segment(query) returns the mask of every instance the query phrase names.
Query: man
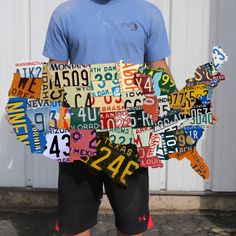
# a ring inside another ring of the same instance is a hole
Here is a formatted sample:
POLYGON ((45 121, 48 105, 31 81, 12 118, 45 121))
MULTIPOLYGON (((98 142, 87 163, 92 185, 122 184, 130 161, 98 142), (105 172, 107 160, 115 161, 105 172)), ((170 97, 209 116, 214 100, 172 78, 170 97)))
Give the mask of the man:
MULTIPOLYGON (((123 60, 128 63, 141 64, 147 63, 152 68, 161 67, 169 70, 165 60, 170 54, 167 36, 164 21, 161 12, 155 6, 144 0, 71 0, 59 6, 54 12, 49 24, 43 55, 49 58, 51 63, 94 64, 98 64, 116 62, 123 60)), ((82 236, 89 236, 91 227, 95 225, 97 221, 97 215, 103 188, 103 183, 115 215, 115 221, 118 236, 132 235, 141 236, 146 231, 149 218, 148 199, 149 195, 148 180, 148 170, 142 167, 127 179, 128 188, 124 189, 117 187, 105 174, 95 175, 91 174, 83 163, 76 162, 71 164, 63 163, 59 163, 59 227, 65 236, 71 235, 82 236)))

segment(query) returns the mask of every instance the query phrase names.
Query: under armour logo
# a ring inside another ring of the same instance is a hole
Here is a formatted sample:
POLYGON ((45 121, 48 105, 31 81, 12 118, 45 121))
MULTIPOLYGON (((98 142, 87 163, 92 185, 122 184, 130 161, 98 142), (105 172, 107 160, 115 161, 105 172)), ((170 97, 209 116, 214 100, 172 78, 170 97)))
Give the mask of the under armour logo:
POLYGON ((146 216, 144 215, 139 217, 139 222, 141 223, 146 221, 146 216))

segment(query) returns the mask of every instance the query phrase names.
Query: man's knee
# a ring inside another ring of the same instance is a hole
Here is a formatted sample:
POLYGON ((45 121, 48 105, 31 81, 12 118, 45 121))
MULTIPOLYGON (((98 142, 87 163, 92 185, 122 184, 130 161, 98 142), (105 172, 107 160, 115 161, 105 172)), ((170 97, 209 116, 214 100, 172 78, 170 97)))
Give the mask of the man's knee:
POLYGON ((63 236, 90 236, 90 230, 87 230, 81 233, 72 235, 70 234, 63 234, 63 236))
POLYGON ((117 231, 117 236, 143 236, 143 234, 139 234, 131 235, 121 233, 118 229, 117 231))

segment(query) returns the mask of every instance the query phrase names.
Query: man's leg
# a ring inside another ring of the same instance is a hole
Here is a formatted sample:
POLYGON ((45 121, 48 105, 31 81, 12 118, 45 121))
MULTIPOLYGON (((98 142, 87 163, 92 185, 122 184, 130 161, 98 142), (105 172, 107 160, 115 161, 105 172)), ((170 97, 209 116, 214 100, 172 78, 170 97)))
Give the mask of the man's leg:
POLYGON ((87 231, 74 235, 67 234, 63 234, 63 236, 90 236, 90 230, 87 230, 87 231))
MULTIPOLYGON (((119 231, 118 229, 117 232, 117 236, 130 236, 130 235, 124 234, 119 231)), ((133 236, 143 236, 143 234, 137 234, 135 235, 131 235, 133 236)))
POLYGON ((97 223, 97 219, 98 209, 100 204, 100 200, 102 196, 102 176, 91 173, 88 168, 84 163, 77 161, 73 163, 59 163, 59 183, 58 187, 59 205, 59 215, 58 224, 60 232, 66 235, 75 236, 90 236, 90 229, 97 223))
POLYGON ((132 175, 128 177, 127 182, 127 188, 122 188, 113 183, 111 179, 107 176, 104 176, 104 182, 106 193, 108 197, 114 212, 115 216, 115 224, 118 231, 117 235, 120 236, 132 235, 133 236, 140 236, 147 230, 149 219, 149 205, 148 207, 149 199, 149 191, 148 168, 140 168, 132 175))

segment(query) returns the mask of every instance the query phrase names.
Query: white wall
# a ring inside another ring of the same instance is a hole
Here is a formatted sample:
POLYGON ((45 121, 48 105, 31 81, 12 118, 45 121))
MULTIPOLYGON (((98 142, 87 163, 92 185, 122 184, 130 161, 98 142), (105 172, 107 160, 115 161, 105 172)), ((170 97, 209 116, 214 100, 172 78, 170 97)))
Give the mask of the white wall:
POLYGON ((211 131, 210 136, 213 140, 212 145, 215 148, 207 150, 207 155, 211 157, 211 166, 213 178, 208 187, 215 191, 222 191, 226 190, 231 191, 236 191, 236 157, 235 146, 236 138, 235 140, 236 128, 235 119, 236 113, 235 98, 235 89, 236 83, 235 76, 236 68, 235 70, 236 54, 236 32, 234 27, 236 16, 235 10, 236 8, 236 0, 216 0, 211 10, 211 19, 210 17, 211 24, 210 45, 216 44, 222 44, 228 52, 230 59, 229 63, 226 64, 224 68, 224 73, 228 79, 218 90, 215 97, 216 111, 219 117, 219 121, 214 129, 211 131), (217 31, 213 30, 217 27, 217 31))
MULTIPOLYGON (((198 148, 209 165, 211 172, 211 177, 208 181, 204 181, 192 170, 187 161, 178 162, 174 160, 169 161, 163 170, 150 170, 151 184, 151 190, 190 191, 202 191, 206 189, 216 191, 236 191, 236 160, 234 149, 234 135, 236 131, 234 120, 236 109, 233 105, 233 92, 235 86, 233 62, 236 58, 236 48, 234 44, 236 35, 233 25, 236 20, 235 8, 236 10, 236 1, 231 0, 149 0, 161 8, 164 16, 169 34, 172 51, 172 55, 169 61, 174 76, 179 88, 183 87, 185 79, 191 77, 196 67, 209 61, 209 53, 212 46, 219 43, 223 45, 231 59, 225 67, 225 73, 229 79, 216 90, 216 99, 215 106, 220 120, 216 126, 207 131, 205 142, 199 144, 198 148)), ((33 156, 28 153, 22 144, 18 143, 14 137, 9 131, 9 126, 4 119, 4 107, 7 101, 7 92, 11 82, 13 66, 15 62, 28 59, 39 60, 46 60, 41 54, 49 17, 54 8, 64 0, 42 0, 38 1, 32 0, 0 0, 0 29, 1 33, 0 44, 0 122, 0 186, 27 186, 53 188, 57 186, 57 163, 40 156, 33 156)))
POLYGON ((14 135, 9 134, 9 127, 4 118, 4 106, 7 102, 8 94, 7 92, 11 82, 14 62, 23 58, 29 58, 29 19, 28 2, 27 0, 17 1, 12 0, 6 1, 1 0, 0 3, 0 54, 0 97, 1 95, 0 104, 0 123, 1 121, 0 131, 0 186, 24 186, 25 184, 26 160, 24 159, 25 153, 24 146, 15 141, 14 135))

